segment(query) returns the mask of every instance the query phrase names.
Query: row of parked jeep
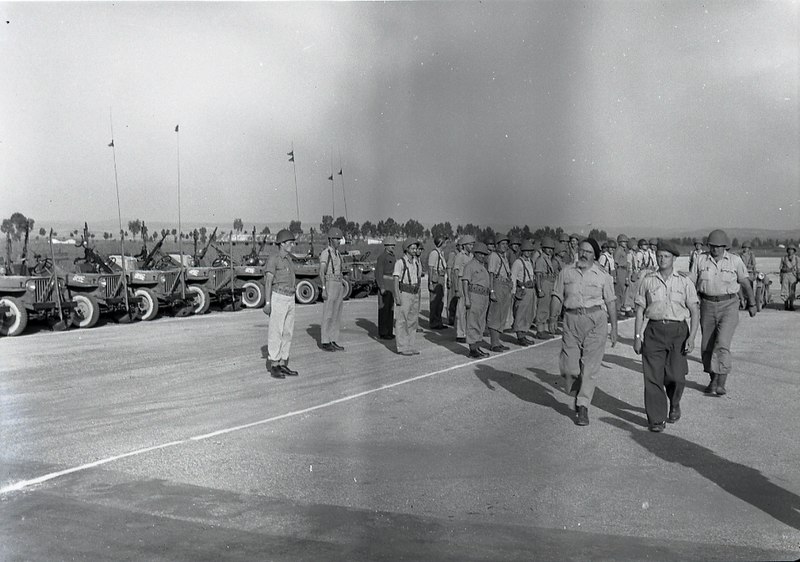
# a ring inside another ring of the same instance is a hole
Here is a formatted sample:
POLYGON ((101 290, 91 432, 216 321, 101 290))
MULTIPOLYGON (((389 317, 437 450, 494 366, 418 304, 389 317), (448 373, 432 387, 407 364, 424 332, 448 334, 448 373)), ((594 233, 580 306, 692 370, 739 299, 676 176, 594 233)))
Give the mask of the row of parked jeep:
MULTIPOLYGON (((88 328, 95 326, 103 314, 113 322, 151 321, 164 312, 178 317, 207 313, 212 306, 228 311, 263 307, 265 300, 265 264, 256 251, 244 258, 242 264, 235 264, 229 254, 217 248, 219 256, 208 265, 193 265, 203 260, 161 252, 163 237, 152 249, 137 256, 103 256, 90 246, 89 238, 86 234, 78 245, 83 247, 84 256, 75 260, 71 272, 53 262, 55 255, 49 258, 36 255, 34 264, 29 266, 23 262, 0 276, 0 336, 15 336, 24 333, 30 320, 44 321, 57 331, 71 327, 88 328)), ((319 298, 318 261, 308 257, 296 257, 297 280, 296 301, 302 304, 314 303, 319 298)), ((348 296, 355 293, 369 294, 374 288, 374 270, 369 263, 351 261, 346 277, 349 287, 348 296)))

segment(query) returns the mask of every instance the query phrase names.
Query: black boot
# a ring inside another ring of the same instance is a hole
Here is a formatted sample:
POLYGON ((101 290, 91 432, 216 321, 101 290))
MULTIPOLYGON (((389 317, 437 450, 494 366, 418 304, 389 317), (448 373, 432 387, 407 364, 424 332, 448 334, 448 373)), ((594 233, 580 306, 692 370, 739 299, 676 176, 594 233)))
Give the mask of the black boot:
POLYGON ((710 373, 710 382, 708 386, 704 390, 704 394, 714 394, 717 389, 717 375, 713 373, 710 373))
POLYGON ((579 426, 585 426, 589 425, 588 408, 584 406, 578 406, 577 411, 576 424, 579 426))
POLYGON ((727 377, 727 374, 719 374, 717 375, 716 388, 715 393, 720 396, 727 394, 726 393, 725 385, 727 377))

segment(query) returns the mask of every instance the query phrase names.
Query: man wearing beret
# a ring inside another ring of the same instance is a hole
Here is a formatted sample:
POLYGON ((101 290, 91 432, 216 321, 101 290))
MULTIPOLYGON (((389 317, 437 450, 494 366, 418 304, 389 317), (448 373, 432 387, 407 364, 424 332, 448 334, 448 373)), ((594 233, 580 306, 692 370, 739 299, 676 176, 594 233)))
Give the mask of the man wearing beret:
POLYGON ((704 392, 708 394, 724 395, 727 391, 725 386, 732 367, 731 344, 734 333, 739 321, 739 302, 738 295, 741 286, 745 293, 750 317, 756 316, 756 305, 754 295, 746 268, 740 257, 727 251, 729 243, 727 234, 722 230, 714 230, 709 234, 708 241, 709 251, 700 255, 689 273, 689 278, 695 285, 700 300, 701 350, 704 371, 709 374, 710 382, 704 392))
POLYGON ((466 341, 469 346, 469 356, 473 358, 486 358, 489 354, 480 349, 480 345, 483 341, 483 334, 485 330, 488 308, 491 282, 489 273, 486 267, 489 250, 486 244, 477 241, 473 249, 473 258, 465 265, 461 274, 462 292, 462 298, 466 312, 466 341))
POLYGON ((687 278, 673 270, 674 259, 679 256, 678 249, 662 240, 657 246, 656 255, 658 270, 648 274, 641 280, 635 300, 635 328, 634 351, 642 356, 644 380, 644 400, 649 429, 654 432, 663 432, 666 422, 675 423, 681 418, 680 402, 685 386, 685 378, 688 371, 687 355, 693 351, 700 320, 699 301, 694 284, 687 278), (644 329, 645 318, 648 323, 644 329))
POLYGON ((395 338, 393 333, 394 325, 394 303, 393 280, 394 265, 396 261, 395 252, 396 240, 394 236, 389 236, 384 239, 384 252, 377 258, 376 271, 376 282, 378 286, 378 335, 380 339, 390 340, 395 338))
POLYGON ((612 348, 617 344, 617 320, 613 279, 595 263, 600 255, 600 247, 594 239, 589 238, 579 243, 577 264, 568 266, 558 274, 552 292, 550 307, 551 324, 559 317, 563 305, 564 313, 564 323, 559 368, 565 380, 565 390, 571 395, 575 384, 579 384, 575 404, 577 425, 584 426, 589 424, 588 407, 591 403, 605 348, 608 331, 607 313, 611 326, 610 336, 612 348))

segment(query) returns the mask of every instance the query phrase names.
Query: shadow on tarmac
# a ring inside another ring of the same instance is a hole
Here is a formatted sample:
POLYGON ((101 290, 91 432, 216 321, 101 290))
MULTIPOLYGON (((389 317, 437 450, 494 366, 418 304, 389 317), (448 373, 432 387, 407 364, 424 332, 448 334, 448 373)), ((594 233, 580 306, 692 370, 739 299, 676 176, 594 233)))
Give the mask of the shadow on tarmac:
POLYGON ((639 374, 643 374, 642 362, 637 360, 618 355, 604 354, 603 361, 614 364, 639 374))
POLYGON ((314 340, 316 344, 318 349, 323 349, 321 343, 321 324, 317 324, 311 323, 306 330, 307 334, 314 340))
POLYGON ((709 449, 667 432, 658 434, 637 430, 633 426, 618 419, 603 417, 598 419, 617 428, 628 431, 634 441, 662 460, 692 469, 727 492, 748 503, 796 530, 800 530, 800 497, 776 485, 757 470, 721 457, 709 449))

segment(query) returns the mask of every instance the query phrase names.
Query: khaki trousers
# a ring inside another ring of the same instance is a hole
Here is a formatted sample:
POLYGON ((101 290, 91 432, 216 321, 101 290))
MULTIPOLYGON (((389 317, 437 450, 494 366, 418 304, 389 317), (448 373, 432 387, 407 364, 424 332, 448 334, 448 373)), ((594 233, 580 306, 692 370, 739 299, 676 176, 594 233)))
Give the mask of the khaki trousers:
POLYGON ((420 298, 420 293, 414 294, 401 291, 401 303, 395 305, 395 332, 396 344, 398 353, 418 351, 416 340, 416 331, 419 324, 420 298))
POLYGON ((294 296, 289 296, 273 292, 271 299, 271 312, 269 317, 268 338, 268 356, 271 363, 276 364, 282 363, 287 364, 292 340, 295 315, 295 301, 294 296))
POLYGON ((739 320, 739 298, 731 298, 727 300, 715 302, 700 297, 701 354, 705 373, 729 374, 732 367, 732 362, 730 350, 732 339, 739 320))
POLYGON ((344 283, 339 279, 331 279, 326 280, 327 299, 323 302, 323 309, 321 327, 321 343, 325 344, 338 341, 339 337, 341 324, 341 315, 344 296, 344 283))
POLYGON ((560 372, 566 379, 567 383, 566 388, 570 392, 574 379, 580 378, 580 384, 575 405, 588 407, 591 403, 603 357, 608 330, 608 324, 605 310, 601 309, 588 314, 577 314, 565 312, 563 329, 562 346, 559 361, 560 372))

